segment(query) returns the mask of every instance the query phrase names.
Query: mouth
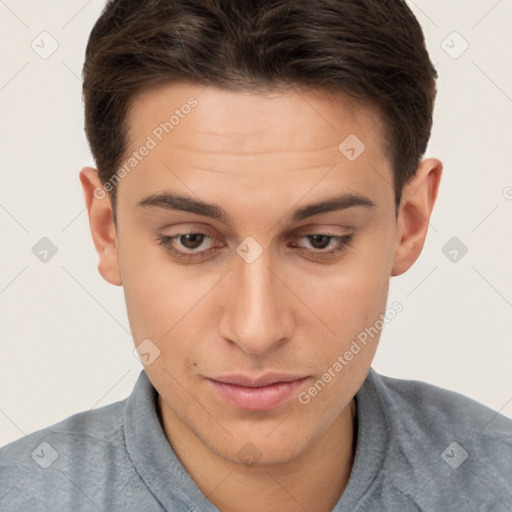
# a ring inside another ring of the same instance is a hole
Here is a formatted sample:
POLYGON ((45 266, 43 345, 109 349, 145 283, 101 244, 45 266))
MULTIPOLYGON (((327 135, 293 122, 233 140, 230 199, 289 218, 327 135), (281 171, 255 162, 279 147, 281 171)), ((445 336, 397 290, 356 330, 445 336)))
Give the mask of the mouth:
POLYGON ((284 403, 297 394, 298 390, 309 377, 296 375, 273 373, 268 373, 257 377, 240 374, 229 375, 206 378, 216 394, 233 407, 250 411, 263 411, 273 409, 284 403))

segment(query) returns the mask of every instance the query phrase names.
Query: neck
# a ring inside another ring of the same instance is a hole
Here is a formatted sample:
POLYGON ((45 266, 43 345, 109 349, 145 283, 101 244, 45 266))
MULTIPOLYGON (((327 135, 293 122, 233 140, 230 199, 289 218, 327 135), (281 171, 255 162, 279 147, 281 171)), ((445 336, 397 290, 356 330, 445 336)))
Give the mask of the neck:
POLYGON ((180 461, 209 501, 223 512, 254 512, 264 510, 297 511, 302 510, 331 511, 337 503, 347 484, 354 460, 357 423, 357 414, 355 400, 351 401, 320 437, 304 451, 289 461, 275 464, 247 466, 224 458, 211 451, 202 441, 167 408, 163 406, 160 395, 158 401, 159 414, 167 437, 180 461))

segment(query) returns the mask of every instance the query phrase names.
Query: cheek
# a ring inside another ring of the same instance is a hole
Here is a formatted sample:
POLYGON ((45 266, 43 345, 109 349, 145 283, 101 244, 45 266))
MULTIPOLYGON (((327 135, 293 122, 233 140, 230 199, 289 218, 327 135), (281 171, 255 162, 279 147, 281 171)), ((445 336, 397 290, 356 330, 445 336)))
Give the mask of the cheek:
POLYGON ((389 283, 389 275, 386 266, 370 263, 366 264, 362 259, 353 265, 340 266, 321 277, 315 276, 315 285, 304 283, 301 289, 308 290, 304 295, 304 301, 312 311, 318 312, 320 317, 330 329, 331 334, 335 333, 338 339, 344 339, 355 334, 354 330, 364 328, 369 323, 374 323, 379 314, 385 310, 389 283))
POLYGON ((386 310, 388 282, 383 271, 363 272, 361 267, 361 272, 352 271, 332 277, 323 291, 315 286, 315 295, 308 294, 312 310, 322 311, 322 319, 329 328, 328 332, 322 324, 317 324, 316 332, 310 332, 309 339, 320 339, 310 359, 315 361, 315 377, 301 398, 310 402, 311 413, 317 418, 322 414, 326 422, 333 420, 355 393, 364 380, 376 352, 381 332, 382 316, 386 310))
POLYGON ((148 347, 153 360, 144 367, 152 383, 167 402, 179 401, 185 411, 188 405, 186 392, 183 400, 179 399, 183 392, 182 385, 196 372, 195 368, 198 358, 190 341, 194 336, 187 321, 187 313, 193 306, 193 302, 183 289, 183 283, 175 276, 166 274, 165 265, 140 264, 134 261, 126 262, 130 265, 130 273, 123 283, 127 312, 135 346, 147 341, 140 347, 148 347))
POLYGON ((159 338, 172 326, 172 318, 174 290, 164 285, 155 272, 151 272, 144 268, 136 269, 132 264, 129 276, 123 278, 123 286, 127 311, 134 338, 136 342, 140 337, 159 338))
POLYGON ((162 341, 165 335, 179 320, 186 312, 188 288, 184 284, 178 273, 169 262, 165 262, 164 250, 153 242, 137 243, 127 237, 120 248, 120 265, 127 312, 134 340, 136 344, 142 339, 148 338, 162 341))
MULTIPOLYGON (((372 246, 358 247, 357 252, 350 254, 337 269, 324 274, 321 278, 314 276, 315 286, 307 285, 304 281, 302 289, 309 290, 304 295, 305 301, 313 312, 317 312, 323 322, 309 322, 309 339, 323 340, 315 346, 314 358, 318 363, 316 369, 321 375, 330 369, 336 376, 328 387, 337 393, 322 393, 323 398, 318 401, 330 400, 353 382, 360 382, 366 373, 377 348, 382 326, 381 316, 385 313, 388 293, 392 248, 385 238, 373 241, 372 246), (343 366, 342 370, 336 371, 332 368, 336 361, 338 370, 343 366), (343 358, 340 363, 338 357, 343 358)), ((324 380, 329 380, 329 374, 324 380)))
POLYGON ((129 244, 125 244, 126 249, 122 254, 122 264, 123 288, 128 316, 135 346, 148 338, 158 347, 159 355, 155 362, 145 368, 148 374, 168 372, 177 378, 186 374, 193 373, 198 358, 192 340, 197 339, 200 325, 191 322, 197 311, 197 307, 214 283, 214 279, 194 280, 182 269, 167 260, 164 249, 157 245, 150 247, 136 247, 129 249, 129 244))

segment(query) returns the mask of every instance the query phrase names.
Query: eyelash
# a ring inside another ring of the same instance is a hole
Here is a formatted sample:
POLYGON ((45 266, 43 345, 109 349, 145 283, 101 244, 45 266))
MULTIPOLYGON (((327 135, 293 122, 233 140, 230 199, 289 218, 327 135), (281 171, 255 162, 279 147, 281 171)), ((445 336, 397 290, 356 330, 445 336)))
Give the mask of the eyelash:
MULTIPOLYGON (((162 235, 158 237, 158 243, 164 247, 168 253, 180 259, 186 260, 201 259, 205 258, 218 247, 213 247, 206 250, 192 253, 176 250, 172 241, 186 235, 204 235, 210 238, 215 239, 211 234, 198 231, 199 232, 191 232, 181 233, 172 236, 162 235)), ((326 236, 341 244, 341 245, 330 251, 321 252, 310 249, 299 248, 300 253, 312 253, 317 257, 321 258, 324 256, 331 257, 337 254, 341 254, 347 250, 351 243, 353 238, 353 234, 347 235, 336 235, 329 233, 317 233, 309 234, 300 235, 298 238, 317 236, 326 236)), ((293 239, 288 239, 288 241, 293 239)))

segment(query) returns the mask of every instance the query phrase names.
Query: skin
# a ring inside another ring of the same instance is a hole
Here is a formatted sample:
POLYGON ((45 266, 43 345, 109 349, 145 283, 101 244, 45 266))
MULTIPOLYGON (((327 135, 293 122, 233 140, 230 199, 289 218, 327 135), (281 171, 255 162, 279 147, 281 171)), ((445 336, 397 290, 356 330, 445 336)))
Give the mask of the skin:
POLYGON ((193 95, 199 103, 118 185, 117 230, 114 224, 109 196, 99 199, 93 193, 101 185, 95 168, 86 167, 80 172, 93 240, 99 255, 99 272, 109 283, 123 287, 135 346, 148 337, 162 352, 145 370, 159 394, 158 407, 164 430, 177 455, 206 497, 222 511, 301 510, 331 511, 347 484, 354 458, 356 406, 353 397, 365 379, 376 350, 379 336, 374 337, 306 406, 296 396, 268 411, 247 411, 227 404, 204 378, 239 372, 255 376, 271 371, 308 376, 298 391, 308 390, 348 348, 357 335, 375 323, 385 311, 390 277, 404 273, 417 259, 423 247, 442 172, 442 162, 433 158, 422 160, 415 177, 405 188, 397 217, 395 209, 392 168, 383 151, 383 132, 378 114, 340 94, 335 96, 324 91, 234 92, 187 83, 173 83, 147 89, 135 97, 128 114, 129 140, 127 155, 141 146, 155 128, 193 95), (227 223, 198 214, 161 208, 139 208, 136 204, 149 195, 171 191, 222 206, 230 217, 227 223), (374 207, 359 206, 319 214, 291 224, 290 215, 296 208, 347 192, 360 194, 372 200, 374 207), (175 248, 187 253, 213 249, 204 259, 180 260, 158 243, 158 236, 205 231, 208 236, 193 245, 185 236, 174 240, 175 248), (319 254, 340 246, 334 238, 317 245, 305 235, 327 233, 354 236, 344 251, 322 258, 319 254), (356 134, 367 148, 355 161, 349 161, 337 147, 350 134, 356 134), (263 250, 250 264, 234 250, 250 235, 263 250), (240 461, 250 442, 260 459, 250 465, 240 461))

